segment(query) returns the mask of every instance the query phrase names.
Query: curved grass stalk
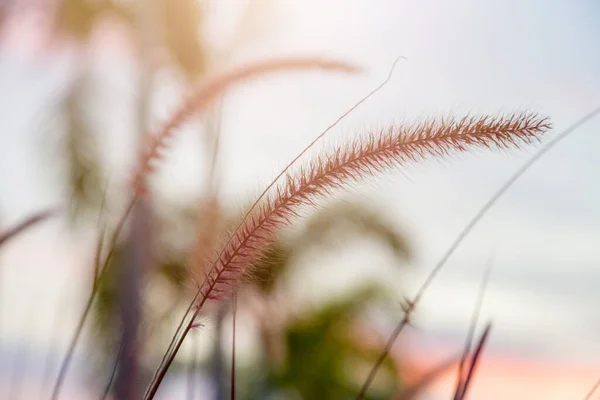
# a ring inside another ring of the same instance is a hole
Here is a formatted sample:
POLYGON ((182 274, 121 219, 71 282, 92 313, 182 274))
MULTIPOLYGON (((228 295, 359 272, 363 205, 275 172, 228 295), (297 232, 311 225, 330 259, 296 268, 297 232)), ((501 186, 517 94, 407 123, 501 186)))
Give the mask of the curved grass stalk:
POLYGON ((451 119, 432 120, 406 127, 393 127, 384 132, 357 139, 349 145, 339 147, 330 154, 318 157, 296 175, 288 174, 285 184, 276 189, 276 193, 261 206, 256 211, 241 228, 235 231, 221 255, 213 264, 200 288, 203 303, 206 299, 218 299, 230 291, 231 287, 244 276, 248 268, 257 258, 262 250, 274 240, 276 231, 298 214, 300 207, 313 204, 321 197, 346 184, 382 172, 402 163, 419 161, 429 156, 443 156, 452 151, 465 151, 471 148, 509 148, 532 142, 551 127, 548 120, 533 114, 520 113, 505 117, 484 116, 480 117, 467 116, 459 120, 451 119))
MULTIPOLYGON (((277 175, 258 197, 243 216, 239 224, 235 227, 234 231, 238 231, 247 220, 270 190, 291 167, 297 163, 300 158, 328 133, 332 129, 336 126, 351 113, 385 86, 390 81, 398 61, 405 58, 401 56, 394 61, 391 67, 387 77, 376 87, 341 115, 300 152, 293 160, 289 162, 283 170, 277 175)), ((231 242, 231 238, 225 243, 226 247, 231 242)), ((221 257, 222 253, 218 255, 221 257)))
POLYGON ((238 68, 208 80, 206 84, 196 91, 188 100, 184 102, 170 118, 154 135, 150 135, 150 139, 146 151, 142 153, 134 174, 134 189, 137 194, 145 194, 145 179, 148 174, 154 171, 154 162, 161 157, 161 152, 167 147, 168 141, 172 138, 174 131, 186 122, 193 115, 206 107, 233 85, 270 73, 286 71, 317 69, 335 72, 354 73, 359 71, 358 67, 342 61, 313 57, 299 57, 295 58, 286 58, 262 61, 238 68))
POLYGON ((597 107, 583 117, 578 120, 549 142, 516 171, 481 208, 462 230, 442 257, 429 274, 413 299, 409 303, 404 316, 393 331, 380 356, 370 371, 369 374, 356 398, 358 400, 363 399, 379 368, 387 356, 398 336, 409 322, 414 308, 421 299, 427 289, 440 271, 462 242, 488 211, 521 176, 544 155, 576 130, 600 114, 600 107, 597 107))
POLYGON ((134 175, 134 195, 113 236, 111 248, 102 268, 95 276, 94 286, 88 298, 82 315, 79 321, 64 358, 51 396, 52 400, 57 399, 65 376, 76 346, 83 330, 83 326, 89 315, 97 292, 99 283, 110 261, 117 238, 129 213, 139 196, 145 193, 144 181, 147 174, 153 171, 152 163, 160 157, 160 152, 165 148, 175 129, 179 127, 196 112, 205 107, 228 88, 234 84, 271 72, 291 70, 320 69, 341 72, 359 72, 358 67, 339 61, 313 57, 299 57, 258 62, 232 71, 216 77, 211 80, 183 104, 151 139, 147 151, 142 154, 134 175))
POLYGON ((164 365, 158 371, 157 378, 149 388, 146 399, 152 399, 199 312, 207 301, 223 297, 244 275, 263 249, 274 240, 276 230, 286 224, 299 213, 301 206, 314 204, 319 198, 348 183, 390 169, 395 165, 410 161, 418 161, 428 156, 442 156, 453 151, 465 151, 470 148, 509 148, 532 142, 551 127, 548 120, 533 114, 520 113, 504 117, 465 117, 459 120, 451 119, 432 120, 407 127, 394 127, 379 134, 372 134, 354 141, 349 145, 338 148, 330 154, 319 157, 296 175, 287 174, 285 184, 276 189, 276 193, 254 212, 245 224, 235 231, 219 257, 213 264, 196 295, 200 300, 193 315, 177 340, 164 365))
MULTIPOLYGON (((234 231, 239 229, 245 223, 260 201, 266 196, 268 192, 291 167, 294 164, 311 148, 332 129, 351 113, 374 95, 386 85, 390 81, 398 61, 405 58, 401 56, 395 60, 390 69, 387 77, 376 87, 347 110, 322 132, 298 155, 278 174, 264 190, 242 218, 241 222, 237 225, 234 231)), ((167 360, 176 343, 179 338, 186 319, 200 295, 198 291, 194 296, 187 308, 159 365, 148 388, 149 391, 157 378, 160 371, 167 360)), ((195 261, 200 263, 205 257, 201 257, 195 261)), ((225 245, 229 244, 228 240, 225 245)), ((146 391, 146 396, 149 394, 146 391)))

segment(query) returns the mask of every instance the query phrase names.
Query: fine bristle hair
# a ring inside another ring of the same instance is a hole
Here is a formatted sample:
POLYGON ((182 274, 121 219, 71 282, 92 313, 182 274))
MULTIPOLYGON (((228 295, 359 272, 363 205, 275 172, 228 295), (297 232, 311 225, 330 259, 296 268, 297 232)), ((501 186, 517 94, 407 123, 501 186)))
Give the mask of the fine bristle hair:
POLYGON ((382 132, 368 134, 316 158, 296 174, 288 173, 285 180, 250 216, 243 225, 233 233, 226 246, 212 265, 199 288, 198 308, 210 299, 219 299, 230 293, 233 287, 248 271, 249 267, 267 246, 274 241, 278 229, 289 223, 292 218, 296 217, 302 206, 313 204, 318 199, 347 184, 371 176, 407 162, 417 162, 429 156, 441 157, 453 152, 462 152, 476 148, 517 148, 524 144, 530 144, 551 128, 550 120, 533 113, 515 113, 505 116, 468 116, 458 119, 451 118, 431 119, 408 126, 392 127, 382 132))
POLYGON ((270 73, 288 71, 317 69, 327 71, 345 73, 353 73, 361 71, 358 67, 344 61, 314 57, 296 57, 268 60, 245 65, 209 79, 180 106, 155 134, 149 135, 148 143, 141 154, 134 172, 133 182, 135 195, 142 195, 146 192, 145 183, 146 176, 154 171, 156 161, 162 157, 162 153, 166 148, 176 129, 180 127, 192 116, 205 108, 221 95, 230 87, 236 84, 270 73))

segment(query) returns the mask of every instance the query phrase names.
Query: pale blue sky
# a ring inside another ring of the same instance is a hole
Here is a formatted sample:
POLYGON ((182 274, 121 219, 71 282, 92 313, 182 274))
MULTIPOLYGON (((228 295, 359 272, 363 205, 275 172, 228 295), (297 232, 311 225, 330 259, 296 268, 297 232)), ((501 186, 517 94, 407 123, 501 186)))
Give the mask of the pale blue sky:
MULTIPOLYGON (((253 108, 244 108, 245 94, 228 98, 232 121, 227 123, 231 137, 228 148, 230 159, 244 154, 254 162, 250 169, 231 165, 230 177, 233 194, 242 186, 254 187, 258 170, 272 176, 313 135, 305 132, 318 132, 380 79, 398 54, 409 58, 399 64, 392 83, 338 129, 333 135, 354 135, 365 129, 385 126, 394 120, 446 113, 507 111, 517 108, 532 109, 551 116, 558 132, 600 104, 600 12, 591 2, 502 1, 347 2, 342 13, 340 2, 330 1, 310 9, 296 4, 285 24, 287 34, 272 40, 287 52, 317 49, 364 63, 372 73, 365 80, 324 79, 313 86, 303 80, 271 79, 264 89, 271 97, 257 97, 262 83, 247 89, 252 95, 253 108), (298 112, 299 105, 308 105, 308 111, 298 112), (274 153, 280 155, 281 162, 273 163, 274 153), (317 86, 324 94, 315 94, 317 86), (299 114, 304 125, 297 124, 299 114)), ((493 253, 496 261, 485 312, 495 318, 495 342, 524 342, 527 347, 536 342, 560 347, 569 357, 598 356, 597 326, 600 321, 592 295, 600 257, 596 249, 600 234, 600 195, 596 149, 600 148, 599 121, 591 122, 549 154, 506 195, 466 241, 427 296, 422 308, 423 327, 460 333, 459 323, 466 327, 482 268, 493 253)), ((400 173, 368 184, 360 196, 381 201, 410 231, 419 243, 419 271, 428 271, 464 225, 497 188, 533 152, 533 148, 510 156, 481 153, 451 161, 408 168, 409 182, 400 173)))

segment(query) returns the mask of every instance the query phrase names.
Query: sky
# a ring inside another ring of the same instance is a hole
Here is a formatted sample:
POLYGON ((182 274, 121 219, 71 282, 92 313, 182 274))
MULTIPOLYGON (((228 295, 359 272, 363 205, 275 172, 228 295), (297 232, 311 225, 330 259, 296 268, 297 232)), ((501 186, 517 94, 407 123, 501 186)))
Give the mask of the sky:
MULTIPOLYGON (((314 54, 348 60, 366 68, 360 76, 338 76, 326 73, 297 73, 266 77, 230 92, 225 99, 221 170, 223 196, 235 206, 260 189, 308 143, 341 114, 385 78, 394 60, 402 55, 389 84, 331 132, 322 146, 326 147, 363 133, 430 116, 507 112, 517 109, 532 110, 551 117, 557 134, 600 104, 600 7, 595 1, 542 0, 472 1, 351 1, 296 1, 268 2, 253 27, 254 36, 246 39, 227 64, 281 55, 314 54)), ((600 353, 600 318, 596 306, 600 300, 600 253, 596 250, 600 239, 600 167, 595 153, 600 146, 600 118, 585 125, 540 160, 493 208, 456 252, 424 298, 417 315, 419 329, 437 339, 458 343, 464 336, 485 265, 493 263, 481 317, 495 322, 490 347, 522 354, 557 358, 571 362, 598 364, 600 353)), ((407 167, 352 188, 351 193, 384 209, 413 239, 418 255, 407 275, 406 290, 413 292, 468 221, 499 187, 537 150, 533 147, 508 154, 482 152, 407 167)), ((40 113, 69 77, 68 49, 33 61, 6 47, 0 54, 0 225, 5 227, 36 210, 60 200, 60 192, 53 187, 53 174, 42 166, 52 150, 40 149, 41 134, 31 117, 40 113)), ((42 343, 52 318, 49 312, 27 313, 23 310, 36 309, 31 293, 49 297, 57 305, 77 298, 76 277, 84 275, 79 266, 89 246, 85 237, 66 240, 59 224, 48 224, 1 253, 3 303, 19 304, 0 313, 9 331, 22 332, 27 323, 38 328, 27 330, 42 343), (50 241, 48 232, 62 232, 50 241)), ((114 118, 106 125, 107 150, 118 171, 125 171, 129 143, 123 136, 130 121, 122 111, 131 101, 133 68, 114 39, 103 39, 113 45, 95 52, 96 70, 106 86, 100 99, 114 118)), ((197 192, 199 185, 195 177, 201 170, 197 134, 191 129, 180 133, 158 177, 166 192, 176 198, 197 192)), ((216 48, 227 44, 229 28, 235 25, 237 1, 224 2, 209 37, 216 48)), ((179 93, 166 91, 153 116, 158 124, 178 105, 179 93)), ((340 268, 334 274, 340 282, 355 282, 363 271, 340 268)))
MULTIPOLYGON (((252 161, 252 168, 238 168, 241 161, 230 164, 231 188, 256 185, 256 176, 272 175, 308 141, 306 132, 318 132, 384 77, 394 59, 401 54, 408 59, 400 62, 389 85, 333 132, 340 137, 383 127, 396 121, 420 119, 424 116, 470 112, 502 112, 517 109, 535 110, 552 118, 557 133, 600 104, 600 55, 595 38, 600 37, 600 10, 591 2, 491 2, 479 1, 439 2, 348 2, 343 9, 334 0, 312 7, 295 2, 286 2, 285 34, 277 35, 271 48, 284 48, 286 53, 320 51, 364 63, 369 71, 369 79, 326 78, 317 84, 324 92, 319 94, 303 79, 258 83, 242 90, 254 91, 257 86, 268 86, 269 97, 252 96, 254 108, 243 107, 245 92, 227 99, 235 118, 227 124, 225 132, 234 132, 225 147, 231 160, 245 153, 252 161), (289 123, 298 120, 299 104, 308 105, 301 117, 303 126, 289 123), (273 166, 273 153, 280 154, 282 159, 273 166)), ((448 330, 450 335, 462 335, 468 321, 483 269, 492 257, 494 266, 483 313, 495 321, 494 336, 499 344, 527 349, 537 343, 576 359, 598 356, 595 283, 599 258, 596 248, 600 234, 598 168, 594 150, 600 142, 597 132, 599 121, 592 121, 550 153, 523 177, 481 222, 457 252, 425 298, 420 311, 424 329, 448 330)), ((473 215, 501 185, 536 150, 532 148, 509 155, 485 152, 411 167, 368 183, 358 196, 381 203, 413 235, 418 246, 417 272, 427 273, 473 215)))

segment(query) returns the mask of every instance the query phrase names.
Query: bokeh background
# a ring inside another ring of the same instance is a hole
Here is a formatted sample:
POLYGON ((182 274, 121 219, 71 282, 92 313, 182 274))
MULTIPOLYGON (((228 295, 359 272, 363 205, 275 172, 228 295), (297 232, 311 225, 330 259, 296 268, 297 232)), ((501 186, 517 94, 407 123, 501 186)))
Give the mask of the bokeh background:
MULTIPOLYGON (((178 130, 151 183, 153 214, 153 260, 144 280, 145 340, 141 365, 151 373, 167 344, 188 293, 187 255, 193 245, 198 203, 205 197, 213 136, 219 134, 216 180, 224 224, 231 224, 280 170, 319 133, 386 77, 395 58, 402 56, 388 84, 328 134, 322 147, 399 122, 467 112, 501 113, 524 108, 552 117, 555 135, 600 104, 600 6, 594 1, 448 1, 153 0, 3 0, 0 5, 0 227, 5 231, 37 211, 59 206, 61 212, 0 247, 0 397, 10 399, 47 398, 91 287, 91 266, 101 222, 113 223, 123 210, 138 149, 140 104, 147 104, 147 130, 156 129, 205 77, 256 60, 306 55, 346 60, 365 68, 359 75, 345 75, 314 71, 274 74, 231 89, 209 112, 178 130)), ((272 259, 241 292, 236 322, 238 391, 239 398, 354 398, 375 355, 402 316, 401 299, 411 296, 459 232, 505 180, 536 151, 530 148, 510 154, 484 152, 411 166, 339 192, 283 232, 272 252, 272 259)), ((498 202, 455 253, 418 306, 411 329, 403 333, 375 384, 370 398, 388 398, 461 350, 484 271, 492 267, 479 320, 493 322, 493 330, 469 398, 582 399, 600 376, 600 254, 599 168, 600 120, 591 121, 546 155, 498 202)), ((189 338, 157 397, 167 399, 228 398, 232 311, 228 303, 205 314, 202 327, 189 338)), ((102 289, 65 382, 61 399, 97 398, 103 392, 118 350, 115 277, 102 289)), ((448 369, 421 391, 420 399, 446 399, 453 390, 455 371, 448 369)))

